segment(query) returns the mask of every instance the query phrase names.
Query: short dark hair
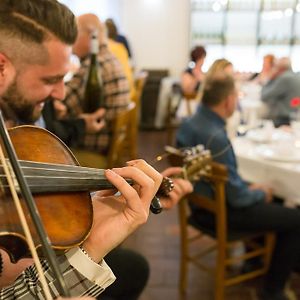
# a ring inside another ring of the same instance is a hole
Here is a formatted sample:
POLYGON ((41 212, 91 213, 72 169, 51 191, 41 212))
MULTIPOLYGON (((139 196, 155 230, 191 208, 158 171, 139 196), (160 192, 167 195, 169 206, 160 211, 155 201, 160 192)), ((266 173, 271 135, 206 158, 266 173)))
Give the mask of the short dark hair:
POLYGON ((114 40, 116 39, 118 34, 118 30, 116 25, 113 20, 113 19, 110 18, 106 20, 105 23, 107 29, 107 33, 109 38, 114 40))
POLYGON ((200 59, 205 57, 206 55, 206 51, 204 47, 202 46, 196 46, 191 50, 190 57, 191 61, 195 62, 200 59))
POLYGON ((51 33, 60 40, 65 43, 70 45, 75 42, 77 35, 77 29, 75 17, 71 11, 64 5, 55 0, 0 0, 0 31, 8 31, 11 35, 19 37, 23 40, 39 43, 44 42, 48 35, 47 33, 51 33))
POLYGON ((216 74, 216 75, 209 78, 205 82, 203 89, 202 99, 202 103, 207 106, 212 107, 217 105, 223 101, 225 99, 231 94, 234 92, 235 88, 235 82, 233 77, 229 75, 223 74, 216 74))

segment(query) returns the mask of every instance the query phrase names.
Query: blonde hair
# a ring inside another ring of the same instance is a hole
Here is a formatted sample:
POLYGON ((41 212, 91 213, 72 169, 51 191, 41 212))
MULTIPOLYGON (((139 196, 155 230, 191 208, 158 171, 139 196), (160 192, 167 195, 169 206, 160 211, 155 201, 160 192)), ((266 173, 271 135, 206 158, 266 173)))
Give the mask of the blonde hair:
POLYGON ((203 83, 200 88, 199 96, 199 100, 200 102, 202 101, 203 93, 204 89, 206 88, 207 82, 217 77, 228 75, 232 75, 231 74, 227 74, 227 72, 225 71, 228 66, 232 66, 232 63, 226 59, 225 58, 221 58, 214 61, 214 62, 210 67, 205 76, 203 83))
POLYGON ((221 58, 214 61, 214 62, 211 66, 207 72, 205 77, 206 79, 206 80, 210 78, 215 76, 216 74, 223 73, 228 66, 232 66, 232 63, 226 59, 225 58, 221 58))

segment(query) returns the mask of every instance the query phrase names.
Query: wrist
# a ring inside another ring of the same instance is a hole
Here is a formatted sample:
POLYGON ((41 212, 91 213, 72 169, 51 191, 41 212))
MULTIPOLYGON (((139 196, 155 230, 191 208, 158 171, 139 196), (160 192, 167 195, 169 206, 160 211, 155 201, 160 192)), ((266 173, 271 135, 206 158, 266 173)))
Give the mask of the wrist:
POLYGON ((89 254, 84 248, 81 244, 79 247, 79 248, 83 254, 87 256, 89 259, 95 263, 100 263, 97 261, 95 261, 95 259, 89 255, 89 254))
POLYGON ((108 252, 102 253, 102 251, 100 251, 104 249, 97 248, 97 249, 88 243, 88 241, 86 241, 81 245, 79 246, 80 250, 91 260, 96 263, 100 263, 100 262, 107 253, 108 252))

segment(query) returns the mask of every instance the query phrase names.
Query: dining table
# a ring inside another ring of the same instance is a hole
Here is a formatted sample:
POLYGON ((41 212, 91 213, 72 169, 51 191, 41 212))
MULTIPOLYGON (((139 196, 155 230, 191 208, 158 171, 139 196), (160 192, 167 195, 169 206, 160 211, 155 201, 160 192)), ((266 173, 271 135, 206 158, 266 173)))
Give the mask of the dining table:
POLYGON ((300 206, 300 123, 294 125, 294 130, 292 127, 276 128, 272 127, 271 121, 266 121, 264 126, 247 131, 243 136, 237 136, 231 141, 237 158, 239 174, 247 181, 253 183, 262 183, 267 185, 272 188, 274 195, 283 198, 286 206, 300 206))

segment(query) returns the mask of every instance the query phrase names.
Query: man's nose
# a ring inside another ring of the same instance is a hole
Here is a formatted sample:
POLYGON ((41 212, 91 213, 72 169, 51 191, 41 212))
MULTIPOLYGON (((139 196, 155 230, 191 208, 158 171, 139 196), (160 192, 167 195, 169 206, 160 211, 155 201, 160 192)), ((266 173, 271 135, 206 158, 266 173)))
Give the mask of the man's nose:
POLYGON ((52 91, 51 96, 55 99, 59 100, 63 100, 65 97, 65 85, 63 80, 59 82, 55 84, 55 85, 52 91))

